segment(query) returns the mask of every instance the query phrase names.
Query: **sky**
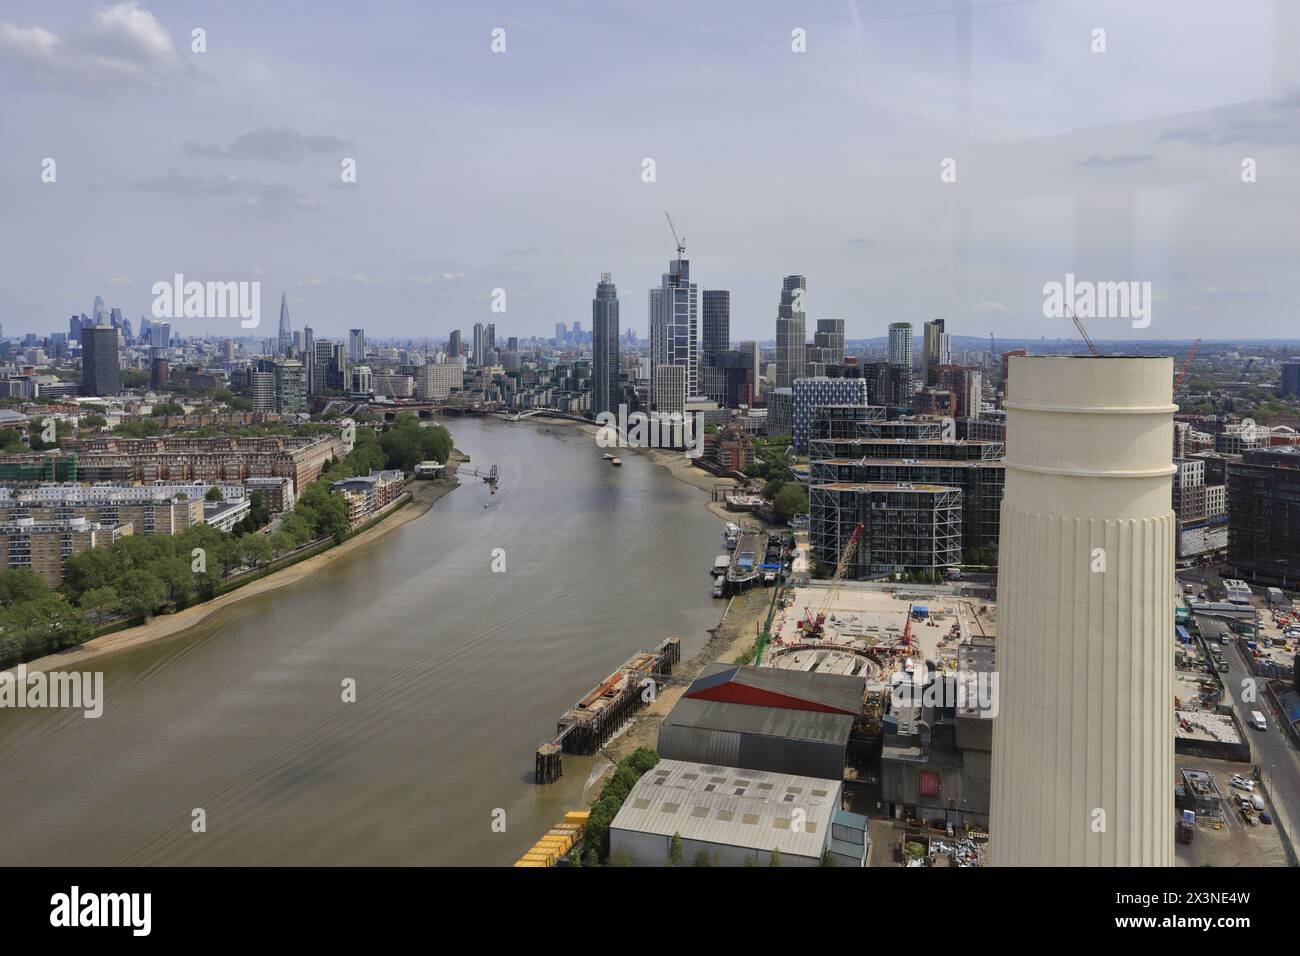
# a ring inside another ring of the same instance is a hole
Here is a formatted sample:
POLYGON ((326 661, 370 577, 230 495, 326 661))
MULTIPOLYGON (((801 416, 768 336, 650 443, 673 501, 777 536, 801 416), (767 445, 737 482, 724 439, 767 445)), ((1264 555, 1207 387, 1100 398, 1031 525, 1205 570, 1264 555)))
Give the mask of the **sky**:
POLYGON ((153 284, 181 272, 187 280, 260 282, 263 324, 248 334, 235 318, 177 319, 179 332, 274 336, 281 293, 287 294, 292 325, 336 337, 363 326, 368 336, 444 340, 449 330, 492 320, 500 337, 552 334, 556 322, 589 324, 599 273, 611 272, 620 294, 622 326, 646 334, 646 298, 674 254, 665 209, 684 238, 695 282, 732 291, 732 339, 772 339, 783 275, 806 275, 809 336, 817 318, 843 318, 849 339, 882 336, 889 322, 943 318, 954 335, 1070 338, 1070 320, 1044 316, 1044 285, 1074 273, 1080 280, 1150 282, 1150 326, 1111 316, 1088 321, 1094 339, 1300 338, 1295 270, 1300 201, 1300 5, 1286 0, 1090 0, 881 0, 706 2, 244 2, 8 0, 0 8, 0 322, 6 335, 66 330, 68 315, 90 311, 95 294, 133 319, 151 313, 153 284), (344 161, 355 161, 356 182, 343 182, 344 161), (495 289, 505 289, 504 312, 493 312, 495 289))

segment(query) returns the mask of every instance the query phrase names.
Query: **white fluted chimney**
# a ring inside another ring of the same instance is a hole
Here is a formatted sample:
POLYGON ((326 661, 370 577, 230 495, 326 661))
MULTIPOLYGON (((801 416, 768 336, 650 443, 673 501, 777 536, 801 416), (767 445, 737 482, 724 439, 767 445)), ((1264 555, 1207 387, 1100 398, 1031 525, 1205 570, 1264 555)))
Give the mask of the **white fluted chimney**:
POLYGON ((1172 866, 1174 819, 1173 615, 1176 520, 1171 506, 1173 373, 1171 358, 1011 356, 1008 375, 1006 485, 1000 529, 997 654, 999 709, 993 736, 990 850, 993 865, 1056 866, 1172 866))

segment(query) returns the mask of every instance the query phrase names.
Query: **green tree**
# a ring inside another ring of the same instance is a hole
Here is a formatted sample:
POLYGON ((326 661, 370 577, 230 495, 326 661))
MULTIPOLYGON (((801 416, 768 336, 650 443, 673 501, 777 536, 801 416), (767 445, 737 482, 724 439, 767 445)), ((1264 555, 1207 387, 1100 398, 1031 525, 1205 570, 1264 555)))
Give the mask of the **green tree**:
POLYGON ((806 513, 808 509, 808 502, 807 493, 803 487, 795 483, 787 483, 781 490, 774 502, 774 510, 778 518, 786 522, 796 515, 806 513))
POLYGON ((769 867, 782 867, 782 857, 779 849, 775 848, 771 851, 769 867))
POLYGON ((101 623, 114 611, 121 607, 117 594, 111 587, 100 587, 88 591, 82 595, 79 604, 81 608, 89 617, 92 622, 101 623))
POLYGON ((155 576, 144 570, 136 569, 125 572, 119 592, 123 609, 132 617, 152 615, 165 601, 164 586, 155 576))
POLYGON ((31 450, 36 451, 57 448, 59 439, 72 437, 73 431, 73 426, 71 422, 64 419, 57 419, 53 420, 55 430, 53 440, 46 442, 43 437, 46 430, 45 422, 50 419, 46 416, 36 416, 31 419, 29 425, 29 443, 31 450))
POLYGON ((204 498, 207 501, 224 501, 224 496, 220 488, 214 485, 205 493, 204 498))
POLYGON ((668 866, 676 866, 680 864, 683 858, 684 854, 681 838, 679 832, 674 832, 671 838, 667 859, 668 866))
POLYGON ((259 567, 271 560, 273 555, 271 544, 266 536, 259 534, 249 534, 240 539, 240 544, 245 563, 254 568, 259 567))
POLYGON ((693 867, 709 867, 714 864, 707 849, 701 848, 695 855, 692 862, 693 867))

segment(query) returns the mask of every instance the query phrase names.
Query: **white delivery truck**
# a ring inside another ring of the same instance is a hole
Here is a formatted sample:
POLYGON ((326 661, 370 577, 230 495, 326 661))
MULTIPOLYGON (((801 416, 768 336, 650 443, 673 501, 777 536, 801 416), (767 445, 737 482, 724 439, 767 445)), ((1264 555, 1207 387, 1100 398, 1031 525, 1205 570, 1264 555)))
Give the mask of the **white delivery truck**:
POLYGON ((1266 720, 1262 712, 1257 710, 1251 712, 1251 719, 1255 728, 1260 731, 1267 731, 1267 725, 1266 720))

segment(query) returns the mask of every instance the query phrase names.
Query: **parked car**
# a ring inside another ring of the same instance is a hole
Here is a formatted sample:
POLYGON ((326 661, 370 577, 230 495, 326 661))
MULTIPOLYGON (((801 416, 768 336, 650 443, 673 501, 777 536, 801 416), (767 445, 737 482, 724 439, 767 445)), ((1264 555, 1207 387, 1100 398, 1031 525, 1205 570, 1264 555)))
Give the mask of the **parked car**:
POLYGON ((1261 811, 1258 815, 1260 822, 1267 825, 1272 825, 1271 815, 1266 811, 1261 811))
POLYGON ((1246 791, 1253 791, 1255 786, 1252 780, 1239 774, 1234 774, 1231 779, 1231 785, 1236 788, 1246 791))

